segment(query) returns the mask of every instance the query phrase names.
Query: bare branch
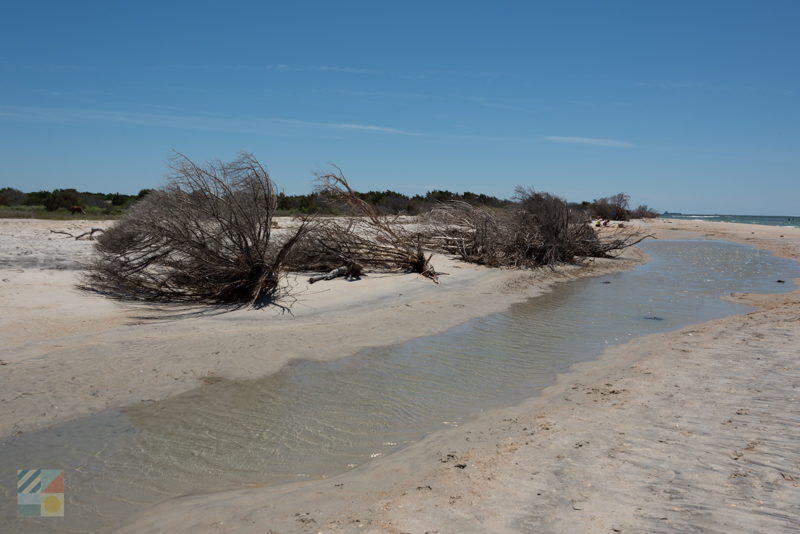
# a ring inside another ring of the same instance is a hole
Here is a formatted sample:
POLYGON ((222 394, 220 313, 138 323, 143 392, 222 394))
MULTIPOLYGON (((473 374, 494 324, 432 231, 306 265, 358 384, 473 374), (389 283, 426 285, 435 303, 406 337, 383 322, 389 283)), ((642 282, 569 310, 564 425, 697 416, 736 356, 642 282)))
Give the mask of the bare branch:
POLYGON ((170 163, 171 173, 167 186, 148 195, 99 238, 97 244, 98 259, 88 267, 82 288, 122 299, 173 302, 196 302, 252 306, 279 296, 279 283, 292 251, 312 227, 311 221, 303 219, 292 233, 275 238, 272 234, 272 220, 277 204, 275 187, 267 172, 251 154, 243 153, 235 160, 228 163, 216 161, 200 167, 182 154, 175 154, 170 163))
POLYGON ((563 199, 527 188, 516 188, 515 204, 499 210, 476 207, 463 202, 448 202, 436 207, 428 216, 429 228, 426 233, 430 248, 459 256, 462 260, 494 267, 514 267, 521 268, 560 263, 574 263, 588 257, 610 257, 650 236, 641 236, 635 232, 616 233, 610 238, 594 230, 589 224, 585 213, 571 209, 563 199))
POLYGON ((88 235, 90 240, 94 238, 94 234, 100 232, 104 232, 105 230, 101 228, 91 228, 90 230, 82 233, 76 236, 68 232, 62 231, 57 231, 50 229, 50 233, 61 234, 66 235, 75 239, 75 240, 79 240, 84 237, 88 235))
POLYGON ((422 239, 397 224, 397 218, 382 214, 377 208, 364 201, 350 186, 340 169, 336 168, 337 173, 317 174, 316 191, 329 200, 339 203, 348 208, 350 216, 320 220, 314 233, 308 235, 293 263, 294 269, 331 270, 343 265, 355 265, 377 270, 401 271, 418 273, 438 283, 438 277, 435 270, 430 264, 431 256, 424 253, 422 239))

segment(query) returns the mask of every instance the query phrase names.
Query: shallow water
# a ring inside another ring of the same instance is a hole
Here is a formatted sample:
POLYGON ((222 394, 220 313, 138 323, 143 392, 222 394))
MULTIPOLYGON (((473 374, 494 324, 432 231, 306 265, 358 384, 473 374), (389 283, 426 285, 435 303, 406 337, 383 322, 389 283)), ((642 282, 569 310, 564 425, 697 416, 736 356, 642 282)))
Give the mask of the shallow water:
POLYGON ((664 214, 662 218, 672 219, 702 221, 717 222, 727 222, 785 227, 787 228, 796 227, 800 227, 800 217, 796 216, 768 216, 738 215, 678 214, 664 214))
POLYGON ((730 292, 778 293, 792 289, 791 278, 800 276, 798 264, 746 246, 714 241, 661 241, 642 243, 651 261, 630 271, 557 285, 550 293, 435 335, 388 347, 365 350, 353 356, 330 362, 295 361, 274 375, 247 383, 218 382, 170 399, 125 410, 115 410, 60 424, 45 430, 0 441, 0 501, 0 525, 9 524, 2 532, 45 532, 56 526, 59 532, 109 531, 128 515, 171 496, 332 475, 385 454, 440 428, 457 425, 487 409, 510 406, 537 394, 573 363, 596 358, 607 345, 736 313, 747 309, 717 298, 730 292), (66 468, 66 518, 14 519, 14 471, 20 468, 66 468))

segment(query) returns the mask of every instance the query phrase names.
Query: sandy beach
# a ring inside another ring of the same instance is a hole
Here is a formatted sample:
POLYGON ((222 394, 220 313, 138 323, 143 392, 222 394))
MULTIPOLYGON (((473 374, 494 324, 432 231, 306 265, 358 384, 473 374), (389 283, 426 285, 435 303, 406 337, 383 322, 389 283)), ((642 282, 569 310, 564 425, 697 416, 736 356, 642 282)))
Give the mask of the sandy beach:
MULTIPOLYGON (((598 361, 579 364, 541 395, 512 408, 490 412, 460 427, 436 432, 418 443, 330 479, 175 498, 151 509, 120 532, 729 532, 786 532, 800 530, 800 388, 800 290, 781 295, 732 294, 729 299, 754 307, 749 313, 642 338, 608 349, 598 361)), ((0 220, 0 276, 2 292, 0 326, 4 343, 0 355, 0 436, 26 432, 85 414, 169 397, 193 388, 210 378, 238 379, 269 375, 294 358, 335 359, 368 347, 394 343, 440 331, 543 292, 552 283, 629 268, 644 260, 634 249, 618 260, 596 260, 587 266, 528 272, 486 269, 440 257, 433 259, 438 271, 447 272, 438 286, 417 275, 372 275, 358 282, 334 281, 308 286, 300 276, 291 280, 296 292, 289 311, 276 308, 166 318, 145 307, 136 307, 77 292, 74 262, 88 258, 92 244, 51 234, 49 229, 86 229, 83 223, 0 220)), ((791 259, 800 259, 800 229, 725 223, 658 220, 641 224, 643 231, 662 238, 710 237, 749 244, 791 259)))
POLYGON ((484 268, 438 256, 432 261, 442 276, 440 285, 415 274, 371 274, 356 282, 337 280, 309 285, 303 276, 291 276, 292 296, 267 309, 227 311, 204 308, 169 310, 117 302, 76 290, 79 277, 78 265, 91 256, 92 242, 51 233, 53 229, 77 234, 103 223, 0 219, 0 289, 0 329, 4 342, 0 357, 3 411, 0 415, 0 436, 30 430, 97 411, 160 399, 197 387, 209 379, 249 379, 274 373, 292 359, 328 360, 350 355, 365 347, 382 346, 439 332, 475 317, 498 311, 546 290, 550 284, 629 268, 641 261, 642 255, 631 249, 622 259, 596 259, 582 267, 571 266, 527 272, 484 268))
POLYGON ((8 3, 0 44, 0 321, 0 534, 568 534, 597 533, 800 534, 800 70, 793 68, 800 48, 800 2, 483 2, 312 2, 8 3))

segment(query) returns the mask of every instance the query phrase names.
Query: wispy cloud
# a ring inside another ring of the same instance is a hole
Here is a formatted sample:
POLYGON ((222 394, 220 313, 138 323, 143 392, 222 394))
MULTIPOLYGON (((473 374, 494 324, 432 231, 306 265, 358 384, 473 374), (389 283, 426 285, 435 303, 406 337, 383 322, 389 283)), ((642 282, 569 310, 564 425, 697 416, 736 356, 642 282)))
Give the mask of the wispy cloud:
MULTIPOLYGON (((221 71, 262 73, 266 72, 303 73, 353 74, 358 75, 380 75, 403 79, 460 78, 508 79, 518 77, 517 73, 507 72, 431 69, 390 70, 383 68, 361 67, 349 65, 301 65, 281 63, 265 64, 261 63, 201 64, 152 63, 147 65, 127 67, 129 72, 141 71, 172 72, 176 71, 195 72, 209 71, 216 72, 221 71)), ((21 63, 0 59, 0 67, 24 71, 83 73, 116 72, 113 65, 98 66, 94 65, 38 63, 21 63)))
POLYGON ((414 132, 378 125, 351 123, 341 123, 274 118, 240 117, 233 117, 222 115, 188 115, 147 113, 94 109, 27 107, 16 107, 0 106, 0 119, 30 122, 57 122, 61 123, 80 122, 112 122, 148 126, 261 134, 282 134, 287 126, 293 126, 371 132, 413 136, 422 134, 414 132))
POLYGON ((370 125, 339 123, 307 123, 310 124, 315 124, 321 126, 325 126, 342 129, 348 129, 372 131, 387 133, 406 135, 422 135, 419 133, 401 130, 400 129, 383 127, 370 125))
POLYGON ((600 106, 609 107, 607 106, 616 107, 630 107, 634 105, 632 102, 622 101, 596 101, 598 102, 587 100, 564 100, 563 102, 567 104, 579 107, 596 107, 600 106))
POLYGON ((568 136, 547 136, 543 138, 550 141, 569 143, 582 144, 611 147, 631 147, 635 145, 624 141, 618 140, 599 138, 576 137, 568 136))
POLYGON ((712 83, 703 81, 683 80, 663 80, 661 81, 641 81, 637 83, 637 87, 648 88, 653 88, 661 90, 673 90, 677 91, 684 90, 688 91, 692 90, 701 91, 748 93, 780 95, 793 95, 795 91, 786 87, 757 85, 737 83, 712 83))
POLYGON ((322 72, 346 73, 359 74, 380 74, 382 71, 371 69, 350 67, 346 66, 320 66, 313 69, 322 72))
POLYGON ((372 91, 348 90, 338 90, 337 93, 347 96, 370 98, 384 98, 393 99, 414 100, 427 99, 431 97, 425 94, 408 92, 394 92, 372 91))
POLYGON ((639 87, 660 89, 666 91, 671 90, 678 91, 682 90, 689 91, 691 90, 700 91, 735 93, 747 93, 784 96, 793 95, 797 92, 787 87, 772 86, 735 83, 716 83, 702 82, 687 80, 679 81, 669 81, 639 82, 635 85, 639 87))
POLYGON ((356 130, 369 131, 402 135, 417 136, 422 135, 421 133, 403 130, 395 128, 381 126, 350 123, 334 123, 294 120, 289 120, 281 119, 280 122, 305 126, 351 130, 356 130))
POLYGON ((536 110, 518 105, 512 102, 500 99, 493 99, 482 97, 467 96, 463 98, 468 101, 485 107, 515 112, 526 113, 536 113, 536 110))
POLYGON ((694 81, 686 80, 682 81, 663 81, 641 82, 636 83, 640 87, 649 87, 668 90, 671 89, 699 89, 703 90, 724 89, 729 89, 732 87, 712 83, 694 81))
POLYGON ((262 70, 271 71, 294 72, 314 72, 333 73, 356 74, 381 74, 382 71, 374 69, 345 66, 328 65, 322 66, 293 66, 282 64, 270 64, 259 67, 244 65, 236 65, 231 67, 237 70, 262 70))
MULTIPOLYGON (((300 66, 280 63, 281 64, 255 65, 228 65, 224 67, 231 70, 246 71, 305 72, 313 72, 335 74, 378 75, 385 75, 393 77, 409 79, 424 79, 445 77, 492 78, 504 78, 513 77, 512 74, 500 72, 471 71, 467 70, 462 71, 434 69, 414 70, 403 70, 391 71, 378 68, 358 67, 347 65, 310 65, 300 66)), ((205 66, 204 68, 217 68, 215 67, 205 66)))

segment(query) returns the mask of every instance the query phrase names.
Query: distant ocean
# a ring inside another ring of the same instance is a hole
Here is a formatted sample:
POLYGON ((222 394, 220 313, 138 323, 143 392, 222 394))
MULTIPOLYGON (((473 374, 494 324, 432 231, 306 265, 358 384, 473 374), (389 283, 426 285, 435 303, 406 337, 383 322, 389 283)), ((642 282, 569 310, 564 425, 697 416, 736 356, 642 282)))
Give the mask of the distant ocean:
POLYGON ((742 223, 786 227, 800 227, 800 216, 764 216, 742 215, 718 215, 696 214, 683 214, 665 213, 658 217, 663 218, 689 220, 742 223))

